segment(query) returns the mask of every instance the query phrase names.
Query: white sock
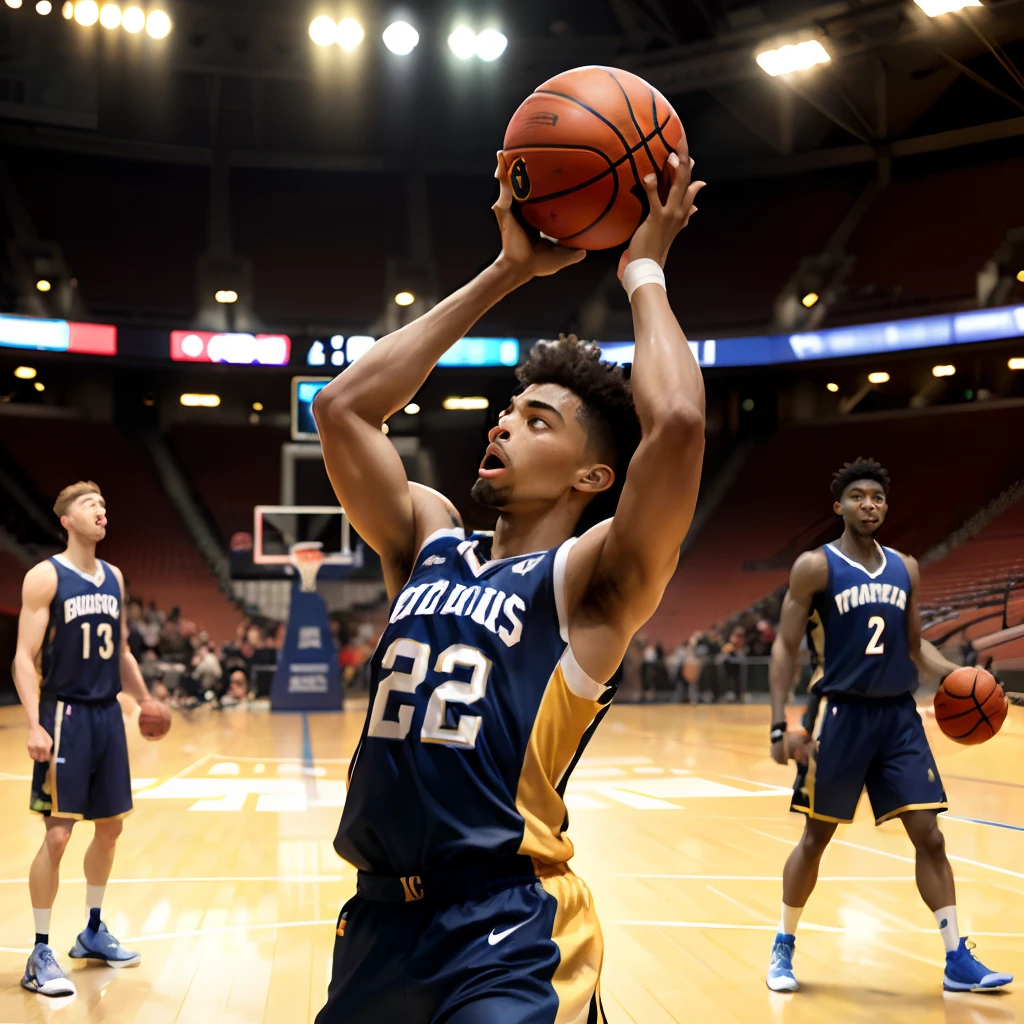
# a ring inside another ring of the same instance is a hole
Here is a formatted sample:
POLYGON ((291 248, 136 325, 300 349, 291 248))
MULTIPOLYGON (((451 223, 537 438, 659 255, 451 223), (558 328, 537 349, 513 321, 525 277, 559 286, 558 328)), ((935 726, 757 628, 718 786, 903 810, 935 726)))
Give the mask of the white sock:
POLYGON ((105 885, 97 886, 87 884, 86 889, 86 910, 89 911, 101 909, 106 887, 105 885))
POLYGON ((782 913, 779 928, 779 933, 782 934, 795 936, 796 929, 804 908, 802 907, 796 908, 787 906, 784 902, 782 905, 782 913))
POLYGON ((947 953, 956 950, 959 945, 959 936, 956 906, 952 905, 933 912, 947 953))
POLYGON ((33 913, 35 925, 35 933, 48 936, 49 933, 52 908, 33 908, 33 913))

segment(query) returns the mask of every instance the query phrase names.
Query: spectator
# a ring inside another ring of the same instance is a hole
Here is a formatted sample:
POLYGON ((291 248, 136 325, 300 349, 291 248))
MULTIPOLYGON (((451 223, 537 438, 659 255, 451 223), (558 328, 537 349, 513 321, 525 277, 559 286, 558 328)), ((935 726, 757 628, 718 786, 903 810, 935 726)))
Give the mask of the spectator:
POLYGON ((643 658, 641 668, 641 701, 647 701, 650 693, 650 700, 654 699, 656 687, 656 668, 658 657, 656 645, 640 640, 644 645, 643 658))
POLYGON ((140 620, 137 627, 142 639, 145 648, 155 650, 159 643, 162 624, 157 610, 151 605, 149 609, 140 620))
POLYGON ((141 662, 146 645, 140 628, 143 618, 142 605, 135 601, 130 601, 127 607, 128 635, 127 640, 128 648, 137 661, 141 662))
POLYGON ((230 673, 227 691, 220 701, 222 707, 238 706, 246 704, 249 698, 249 686, 247 674, 240 669, 236 669, 230 673))
POLYGON ((168 618, 162 626, 157 651, 162 660, 182 665, 186 665, 190 659, 191 649, 188 640, 181 635, 176 618, 168 618))
POLYGON ((192 659, 192 677, 195 682, 196 695, 205 699, 211 699, 215 694, 222 675, 222 670, 220 662, 216 655, 210 647, 203 645, 197 650, 192 659))

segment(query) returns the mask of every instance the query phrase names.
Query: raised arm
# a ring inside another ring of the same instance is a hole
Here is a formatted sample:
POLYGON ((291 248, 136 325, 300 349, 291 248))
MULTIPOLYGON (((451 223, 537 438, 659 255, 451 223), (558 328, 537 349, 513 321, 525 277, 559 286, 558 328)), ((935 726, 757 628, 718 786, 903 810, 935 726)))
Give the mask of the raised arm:
POLYGON ((494 209, 501 233, 502 251, 495 261, 468 283, 415 321, 377 342, 360 360, 346 369, 319 393, 313 405, 328 474, 338 499, 357 532, 381 557, 389 592, 392 596, 406 582, 418 545, 433 531, 459 524, 452 505, 427 488, 411 489, 397 451, 380 430, 384 420, 411 401, 443 354, 504 296, 536 276, 546 276, 582 259, 585 253, 532 240, 511 214, 512 196, 506 165, 500 155, 496 175, 501 193, 494 209))
MULTIPOLYGON (((663 284, 649 283, 638 286, 631 297, 635 335, 635 352, 631 382, 643 438, 631 460, 614 517, 587 533, 571 554, 569 565, 570 632, 582 667, 595 678, 608 678, 618 664, 631 636, 653 614, 677 565, 680 547, 691 524, 699 488, 704 446, 705 406, 703 381, 698 363, 672 310, 663 284)), ((671 244, 694 211, 693 201, 704 182, 690 182, 690 161, 684 147, 669 158, 669 193, 662 203, 657 178, 652 174, 645 182, 651 212, 634 236, 620 266, 620 274, 634 260, 651 260, 663 267, 671 244)))
POLYGON ((49 619, 50 606, 56 593, 57 575, 52 563, 47 560, 38 564, 28 571, 23 582, 21 611, 19 618, 17 644, 13 667, 14 682, 28 721, 28 753, 35 761, 44 762, 49 761, 53 739, 41 726, 39 720, 39 685, 38 656, 43 644, 49 619))
MULTIPOLYGON (((822 549, 801 554, 792 567, 789 588, 783 601, 778 631, 772 646, 769 670, 769 682, 771 698, 773 731, 774 736, 774 723, 784 723, 786 719, 786 708, 793 686, 797 658, 815 595, 825 590, 828 584, 828 570, 827 559, 822 549)), ((771 754, 777 762, 784 764, 789 760, 787 746, 783 736, 771 743, 771 754)))

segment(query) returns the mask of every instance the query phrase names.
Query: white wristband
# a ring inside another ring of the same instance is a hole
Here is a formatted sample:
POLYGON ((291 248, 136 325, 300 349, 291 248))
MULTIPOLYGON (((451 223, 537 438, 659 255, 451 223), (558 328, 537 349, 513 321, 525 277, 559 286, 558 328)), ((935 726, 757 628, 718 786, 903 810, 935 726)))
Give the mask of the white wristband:
POLYGON ((624 269, 622 282, 630 301, 636 289, 642 285, 654 283, 665 289, 666 281, 663 269, 654 259, 642 258, 631 261, 624 269))

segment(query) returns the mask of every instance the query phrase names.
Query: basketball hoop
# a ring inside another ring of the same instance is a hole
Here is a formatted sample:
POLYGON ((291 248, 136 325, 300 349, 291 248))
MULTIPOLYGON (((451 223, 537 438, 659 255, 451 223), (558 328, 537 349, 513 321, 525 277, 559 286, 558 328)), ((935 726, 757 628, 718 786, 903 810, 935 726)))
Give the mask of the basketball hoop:
POLYGON ((302 542, 291 545, 289 549, 289 560, 297 569, 300 575, 301 588, 302 592, 314 592, 316 588, 316 581, 319 570, 324 561, 323 546, 321 542, 302 542))

